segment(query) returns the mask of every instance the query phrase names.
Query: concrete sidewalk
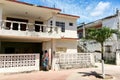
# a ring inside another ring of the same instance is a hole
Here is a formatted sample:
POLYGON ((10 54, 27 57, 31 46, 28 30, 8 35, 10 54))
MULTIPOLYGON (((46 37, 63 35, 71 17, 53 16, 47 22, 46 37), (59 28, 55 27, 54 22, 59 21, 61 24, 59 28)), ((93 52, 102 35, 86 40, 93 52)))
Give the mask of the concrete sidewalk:
MULTIPOLYGON (((81 70, 80 68, 80 70, 76 72, 71 74, 71 75, 68 76, 66 80, 103 80, 101 77, 100 79, 101 76, 99 75, 103 72, 101 72, 102 67, 101 69, 101 63, 98 63, 97 66, 99 67, 95 68, 90 68, 81 70)), ((109 65, 105 64, 105 74, 108 74, 112 76, 114 78, 112 79, 104 79, 106 80, 120 80, 120 69, 119 71, 120 67, 120 66, 113 65, 109 65)))
MULTIPOLYGON (((24 73, 10 74, 4 74, 6 75, 1 74, 0 76, 0 80, 102 80, 101 78, 97 78, 99 77, 92 74, 97 73, 101 74, 101 66, 102 65, 98 64, 99 67, 95 68, 90 68, 74 69, 65 70, 55 71, 40 71, 28 73, 24 73)), ((111 75, 114 77, 114 80, 120 80, 120 66, 110 65, 105 65, 105 70, 106 74, 110 74, 111 75)))

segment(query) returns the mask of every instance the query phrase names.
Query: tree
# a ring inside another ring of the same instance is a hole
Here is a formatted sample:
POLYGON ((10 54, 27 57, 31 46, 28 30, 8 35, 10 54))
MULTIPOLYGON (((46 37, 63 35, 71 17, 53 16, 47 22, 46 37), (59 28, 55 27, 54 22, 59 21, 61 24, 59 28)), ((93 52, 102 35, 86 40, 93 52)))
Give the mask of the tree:
POLYGON ((111 29, 107 27, 103 27, 99 29, 91 28, 90 28, 86 30, 86 34, 85 39, 90 40, 94 40, 99 43, 100 43, 101 47, 101 51, 102 63, 102 72, 103 78, 105 78, 104 69, 104 61, 103 57, 104 49, 104 43, 108 38, 112 37, 112 34, 116 33, 114 34, 118 34, 118 31, 116 30, 111 29))

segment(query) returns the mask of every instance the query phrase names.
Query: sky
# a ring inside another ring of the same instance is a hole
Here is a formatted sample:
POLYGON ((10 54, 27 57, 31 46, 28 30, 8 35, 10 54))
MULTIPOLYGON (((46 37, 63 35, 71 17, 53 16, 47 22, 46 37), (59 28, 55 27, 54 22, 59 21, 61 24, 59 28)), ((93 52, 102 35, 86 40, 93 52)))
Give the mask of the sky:
POLYGON ((99 19, 112 15, 116 13, 116 9, 117 7, 120 11, 120 0, 18 0, 21 1, 33 4, 44 6, 53 7, 58 8, 62 10, 61 13, 63 13, 75 15, 80 16, 80 17, 77 22, 79 24, 84 22, 87 23, 92 22, 99 19))

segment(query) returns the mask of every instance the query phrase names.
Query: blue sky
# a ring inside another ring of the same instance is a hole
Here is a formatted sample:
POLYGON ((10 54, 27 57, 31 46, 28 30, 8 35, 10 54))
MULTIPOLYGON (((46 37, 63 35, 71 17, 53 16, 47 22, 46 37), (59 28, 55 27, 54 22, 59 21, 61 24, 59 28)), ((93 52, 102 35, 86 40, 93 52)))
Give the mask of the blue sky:
POLYGON ((62 11, 62 13, 64 13, 76 15, 80 16, 80 19, 78 20, 78 24, 84 22, 86 23, 94 21, 98 19, 100 19, 110 15, 115 14, 116 10, 116 8, 120 9, 120 1, 118 0, 18 0, 21 1, 34 4, 41 5, 43 6, 54 7, 54 4, 56 8, 60 8, 62 11))

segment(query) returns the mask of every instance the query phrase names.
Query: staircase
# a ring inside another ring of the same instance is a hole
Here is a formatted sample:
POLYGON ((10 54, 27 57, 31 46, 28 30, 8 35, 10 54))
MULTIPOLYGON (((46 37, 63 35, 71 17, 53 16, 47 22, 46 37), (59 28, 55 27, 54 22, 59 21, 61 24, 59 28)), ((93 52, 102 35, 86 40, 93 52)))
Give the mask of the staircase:
POLYGON ((90 52, 87 48, 87 42, 83 41, 79 40, 81 41, 78 41, 78 52, 82 52, 87 53, 85 52, 90 52))
POLYGON ((100 51, 101 47, 99 43, 97 43, 94 41, 85 41, 87 42, 80 40, 78 42, 78 51, 79 49, 83 52, 91 52, 100 51))

